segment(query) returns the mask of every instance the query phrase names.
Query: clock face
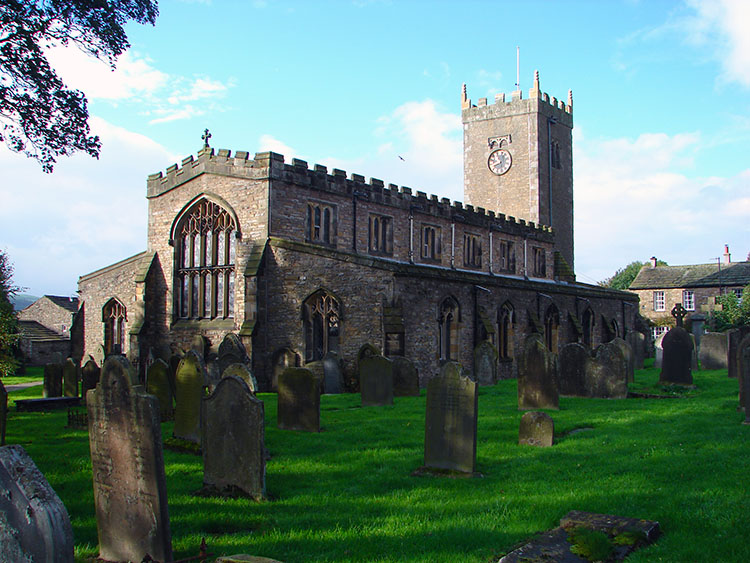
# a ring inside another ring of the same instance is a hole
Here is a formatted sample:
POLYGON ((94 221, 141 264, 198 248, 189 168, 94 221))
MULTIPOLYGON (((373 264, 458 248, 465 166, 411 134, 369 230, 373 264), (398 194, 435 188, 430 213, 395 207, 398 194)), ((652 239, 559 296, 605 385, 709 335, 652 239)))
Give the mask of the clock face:
POLYGON ((505 173, 510 169, 512 161, 510 153, 504 149, 500 149, 492 152, 488 159, 488 167, 495 175, 501 175, 505 173))

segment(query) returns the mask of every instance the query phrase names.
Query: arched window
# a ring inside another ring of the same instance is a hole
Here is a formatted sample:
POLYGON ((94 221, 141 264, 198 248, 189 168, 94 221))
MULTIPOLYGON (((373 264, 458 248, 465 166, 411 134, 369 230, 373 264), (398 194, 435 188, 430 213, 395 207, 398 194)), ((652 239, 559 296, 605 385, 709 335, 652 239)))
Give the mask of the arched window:
POLYGON ((458 359, 459 341, 459 332, 460 312, 458 302, 452 297, 447 297, 440 305, 438 314, 439 332, 439 342, 440 360, 446 361, 451 360, 455 361, 458 359))
POLYGON ((595 320, 595 316, 593 312, 589 307, 583 313, 581 321, 583 332, 582 337, 584 346, 591 347, 593 343, 593 335, 595 320))
POLYGON ((303 305, 303 321, 305 337, 305 362, 320 360, 329 352, 339 352, 340 320, 340 305, 337 299, 330 294, 323 290, 319 290, 306 299, 303 305))
POLYGON ((234 300, 234 285, 235 239, 233 235, 237 228, 233 217, 219 205, 204 198, 198 201, 181 219, 176 232, 175 248, 176 262, 175 281, 176 309, 179 317, 187 319, 233 318, 234 300))
POLYGON ((126 312, 126 307, 115 298, 111 298, 104 306, 102 310, 102 320, 104 324, 104 345, 105 355, 115 354, 119 354, 123 353, 125 341, 125 323, 127 319, 126 312))
POLYGON ((558 347, 558 336, 560 320, 559 312, 556 306, 552 303, 548 308, 545 314, 544 324, 545 332, 545 342, 548 350, 554 353, 557 353, 558 347))
POLYGON ((511 359, 513 356, 513 343, 515 324, 515 313, 512 304, 508 301, 499 308, 497 317, 498 333, 498 357, 501 359, 511 359))

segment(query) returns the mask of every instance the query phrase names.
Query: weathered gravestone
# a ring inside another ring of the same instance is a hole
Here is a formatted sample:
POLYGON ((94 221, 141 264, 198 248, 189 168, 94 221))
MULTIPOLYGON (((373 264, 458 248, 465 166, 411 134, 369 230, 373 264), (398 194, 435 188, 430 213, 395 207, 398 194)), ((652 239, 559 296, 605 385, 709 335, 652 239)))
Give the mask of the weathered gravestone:
POLYGON ((62 384, 63 370, 61 364, 48 364, 44 366, 43 395, 44 398, 58 397, 62 396, 62 384))
POLYGON ((634 382, 635 367, 634 354, 630 345, 623 339, 619 337, 615 337, 610 343, 616 345, 621 351, 626 363, 626 374, 627 382, 634 382))
POLYGON ((555 357, 547 349, 540 334, 532 334, 526 337, 519 365, 518 382, 518 406, 519 410, 536 409, 559 409, 559 393, 556 375, 555 357))
POLYGON ((667 333, 663 333, 656 338, 654 342, 654 350, 655 356, 654 367, 658 369, 662 368, 663 356, 663 349, 662 345, 664 337, 667 333))
POLYGON ((522 416, 519 428, 519 437, 518 441, 519 445, 528 445, 544 447, 552 447, 554 439, 554 423, 552 418, 546 413, 536 411, 527 412, 522 416))
POLYGON ((173 396, 171 386, 169 380, 169 365, 161 359, 157 359, 148 367, 146 377, 147 390, 149 394, 154 395, 158 401, 160 412, 160 416, 162 420, 171 420, 173 413, 173 396))
POLYGON ((587 397, 588 393, 586 386, 586 375, 587 365, 591 357, 590 349, 579 343, 571 343, 561 347, 558 359, 559 373, 558 377, 559 389, 559 393, 564 396, 587 397))
POLYGON ((461 374, 461 366, 454 362, 447 362, 442 367, 439 375, 430 379, 427 385, 426 402, 424 462, 426 468, 471 473, 475 472, 478 394, 478 387, 475 382, 461 374))
POLYGON ((727 369, 727 358, 728 346, 726 333, 708 332, 703 334, 701 338, 699 356, 701 369, 708 370, 727 369))
POLYGON ((670 330, 664 337, 662 341, 663 353, 662 369, 661 369, 659 382, 662 384, 674 384, 691 385, 693 381, 691 368, 693 353, 693 343, 690 334, 682 327, 678 326, 670 330))
POLYGON ((630 330, 627 334, 626 340, 632 348, 634 363, 634 369, 644 369, 645 351, 645 338, 644 334, 636 330, 630 330))
POLYGON ((327 394, 339 394, 343 392, 344 388, 344 379, 342 363, 338 355, 332 352, 327 352, 322 361, 323 373, 323 391, 327 394))
POLYGON ((393 392, 394 396, 419 396, 420 391, 418 373, 417 369, 413 362, 406 358, 401 356, 393 356, 391 358, 393 369, 393 392))
POLYGON ((7 402, 7 392, 4 386, 0 380, 0 446, 4 446, 5 442, 7 419, 7 402))
POLYGON ((203 398, 203 404, 205 419, 202 431, 204 474, 204 486, 219 493, 232 495, 238 494, 260 500, 265 496, 264 414, 264 403, 257 399, 244 380, 236 376, 229 375, 222 378, 211 396, 203 398))
POLYGON ((298 367, 300 364, 300 358, 298 354, 289 348, 283 348, 276 351, 273 355, 273 370, 271 382, 271 391, 276 392, 278 388, 277 384, 279 375, 288 367, 298 367))
POLYGON ((361 359, 359 367, 361 398, 363 406, 380 406, 393 404, 393 368, 391 360, 382 356, 372 356, 361 359))
POLYGON ((219 370, 222 375, 229 365, 237 363, 246 363, 248 358, 246 350, 238 335, 234 333, 227 333, 219 346, 218 353, 218 358, 219 370))
POLYGON ((203 363, 204 369, 205 369, 204 373, 206 377, 204 384, 208 392, 212 392, 222 377, 222 373, 217 354, 209 354, 203 363))
POLYGON ((728 350, 727 353, 727 362, 728 376, 731 378, 738 378, 740 370, 740 359, 738 351, 740 343, 745 336, 750 333, 750 326, 745 326, 738 328, 727 331, 728 350))
POLYGON ((748 333, 740 342, 737 347, 737 354, 739 365, 738 375, 739 393, 739 410, 745 409, 746 414, 747 412, 747 404, 750 399, 750 395, 747 394, 748 385, 750 381, 748 381, 748 373, 747 369, 750 365, 745 365, 746 360, 750 361, 750 333, 748 333))
POLYGON ((589 397, 612 399, 626 398, 628 391, 628 371, 627 360, 618 344, 614 340, 607 343, 601 344, 596 348, 594 355, 587 364, 586 377, 586 389, 589 397))
POLYGON ((478 344, 474 351, 474 379, 480 385, 494 385, 497 381, 498 376, 497 373, 498 352, 494 345, 488 340, 484 340, 478 344))
POLYGON ((89 360, 84 364, 81 370, 81 393, 84 400, 85 401, 88 390, 95 388, 99 381, 100 377, 100 369, 93 357, 89 356, 89 360))
POLYGON ((63 365, 63 388, 65 397, 78 397, 79 369, 77 365, 72 358, 67 358, 63 365))
POLYGON ((201 400, 204 394, 203 389, 207 378, 203 362, 196 352, 191 350, 187 353, 178 366, 175 383, 175 419, 173 432, 175 437, 187 440, 196 443, 200 443, 200 416, 201 400))
POLYGON ((236 363, 228 366, 222 374, 222 380, 227 377, 232 377, 230 376, 238 377, 245 382, 252 393, 254 394, 258 392, 258 385, 256 379, 246 364, 236 363))
POLYGON ((161 431, 157 398, 144 392, 143 386, 133 384, 131 380, 134 369, 123 356, 110 356, 105 360, 99 385, 88 393, 87 402, 94 494, 99 542, 99 557, 106 561, 142 561, 147 554, 158 561, 170 561, 172 554, 161 431))
POLYGON ((286 368, 279 377, 278 384, 278 392, 277 425, 279 429, 315 432, 320 432, 320 379, 307 368, 286 368))
POLYGON ((68 514, 63 504, 50 485, 23 448, 18 445, 0 447, 0 532, 0 561, 11 563, 27 563, 35 562, 66 563, 74 561, 74 545, 72 529, 68 514))

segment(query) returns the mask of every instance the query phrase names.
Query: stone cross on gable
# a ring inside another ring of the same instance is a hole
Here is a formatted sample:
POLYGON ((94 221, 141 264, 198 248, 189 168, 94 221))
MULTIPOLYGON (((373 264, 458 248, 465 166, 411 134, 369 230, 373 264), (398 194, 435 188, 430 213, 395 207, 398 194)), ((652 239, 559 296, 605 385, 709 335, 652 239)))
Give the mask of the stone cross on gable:
POLYGON ((209 140, 212 136, 208 128, 206 128, 203 135, 202 134, 201 138, 204 142, 204 148, 209 148, 209 140))
POLYGON ((688 313, 686 309, 680 303, 676 303, 671 311, 671 315, 676 319, 676 326, 681 327, 683 326, 683 319, 688 313))

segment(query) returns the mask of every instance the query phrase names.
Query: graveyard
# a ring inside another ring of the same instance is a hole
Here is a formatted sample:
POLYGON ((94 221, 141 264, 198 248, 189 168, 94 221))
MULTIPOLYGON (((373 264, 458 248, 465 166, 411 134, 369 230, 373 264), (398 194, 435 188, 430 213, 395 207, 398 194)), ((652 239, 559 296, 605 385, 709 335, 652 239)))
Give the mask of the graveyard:
MULTIPOLYGON (((276 393, 258 393, 265 419, 266 476, 264 501, 196 494, 204 485, 204 459, 195 453, 169 449, 175 423, 161 422, 169 518, 174 560, 197 556, 203 537, 211 557, 243 553, 285 561, 493 561, 553 526, 570 511, 578 510, 658 521, 663 535, 653 544, 636 551, 627 561, 740 561, 749 558, 747 506, 750 443, 743 413, 737 410, 737 380, 728 378, 726 369, 693 371, 693 387, 659 385, 659 372, 648 359, 645 369, 637 370, 629 389, 640 398, 614 399, 559 397, 559 410, 543 410, 554 422, 554 444, 550 447, 520 446, 517 380, 504 380, 478 389, 476 460, 473 474, 427 474, 416 471, 425 463, 425 416, 427 388, 417 396, 394 396, 391 404, 365 407, 359 393, 320 396, 320 433, 279 429, 276 393)), ((10 392, 6 442, 23 446, 67 508, 72 523, 76 561, 90 561, 99 555, 88 429, 67 427, 67 411, 17 412, 15 400, 42 397, 42 385, 10 392)), ((229 416, 221 424, 233 424, 229 416)))

